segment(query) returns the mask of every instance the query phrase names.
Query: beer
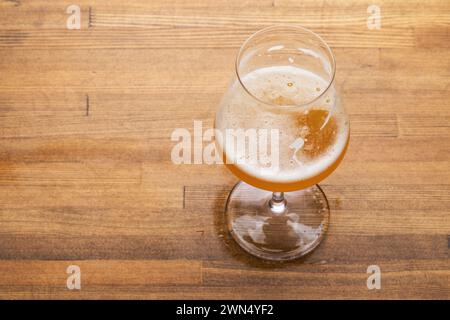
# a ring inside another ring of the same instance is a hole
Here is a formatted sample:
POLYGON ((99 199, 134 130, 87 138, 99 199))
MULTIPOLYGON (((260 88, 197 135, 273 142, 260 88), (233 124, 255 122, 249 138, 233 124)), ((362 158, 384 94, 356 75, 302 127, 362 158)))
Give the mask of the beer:
POLYGON ((242 180, 258 188, 273 191, 290 191, 302 189, 317 183, 334 171, 344 156, 349 141, 349 124, 345 113, 341 107, 335 90, 327 81, 311 71, 292 65, 282 65, 257 68, 248 72, 235 82, 223 99, 215 120, 216 128, 223 132, 228 129, 277 129, 279 134, 278 145, 278 157, 276 165, 262 162, 244 161, 249 158, 248 149, 236 150, 235 145, 222 138, 216 139, 218 148, 223 153, 224 161, 232 173, 242 180))

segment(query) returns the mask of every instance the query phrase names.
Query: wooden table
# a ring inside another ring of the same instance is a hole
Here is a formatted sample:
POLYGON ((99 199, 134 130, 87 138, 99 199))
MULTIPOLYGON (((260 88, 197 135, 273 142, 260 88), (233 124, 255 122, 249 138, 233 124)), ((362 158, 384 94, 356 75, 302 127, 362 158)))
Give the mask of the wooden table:
POLYGON ((381 29, 368 29, 371 1, 259 0, 232 0, 72 1, 81 7, 81 30, 67 30, 69 1, 2 1, 0 8, 0 298, 139 298, 162 299, 246 298, 291 299, 316 298, 426 298, 449 299, 450 180, 450 1, 375 1, 381 12, 381 29), (253 32, 265 26, 280 23, 305 26, 321 34, 334 50, 337 62, 337 82, 351 120, 352 136, 348 154, 339 169, 321 183, 330 200, 332 215, 328 237, 314 253, 299 261, 283 264, 268 264, 248 256, 228 240, 222 229, 221 217, 228 192, 237 180, 221 165, 175 165, 170 161, 171 133, 175 128, 192 128, 196 119, 211 127, 216 108, 233 72, 234 58, 242 42, 253 32), (78 265, 81 270, 81 290, 69 290, 66 286, 68 265, 78 265), (381 290, 367 290, 368 265, 381 267, 381 290))

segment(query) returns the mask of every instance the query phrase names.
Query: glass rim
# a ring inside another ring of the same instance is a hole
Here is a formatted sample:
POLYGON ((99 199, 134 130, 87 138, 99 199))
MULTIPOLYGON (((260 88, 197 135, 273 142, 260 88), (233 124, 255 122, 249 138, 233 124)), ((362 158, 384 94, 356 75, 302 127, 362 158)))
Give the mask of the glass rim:
POLYGON ((335 58, 333 52, 331 48, 323 38, 316 33, 306 28, 301 26, 281 25, 271 25, 273 26, 266 27, 255 32, 248 37, 241 46, 236 57, 235 64, 235 72, 238 80, 240 84, 243 88, 246 93, 256 100, 262 103, 271 107, 303 107, 311 104, 315 102, 321 98, 326 93, 333 83, 335 78, 336 66, 335 58), (331 78, 327 81, 327 85, 324 91, 316 97, 309 101, 305 103, 299 104, 285 105, 281 105, 262 100, 249 91, 243 82, 239 73, 239 63, 246 46, 251 41, 257 36, 268 32, 282 29, 288 29, 305 32, 310 35, 316 38, 325 48, 331 58, 331 78))

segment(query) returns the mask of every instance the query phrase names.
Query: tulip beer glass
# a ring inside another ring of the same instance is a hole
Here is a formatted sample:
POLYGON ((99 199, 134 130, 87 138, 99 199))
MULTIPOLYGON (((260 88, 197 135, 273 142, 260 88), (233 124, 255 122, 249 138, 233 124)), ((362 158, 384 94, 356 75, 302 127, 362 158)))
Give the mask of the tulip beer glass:
POLYGON ((318 35, 302 27, 275 26, 261 30, 250 37, 241 47, 236 60, 236 74, 222 100, 216 115, 215 129, 222 134, 216 136, 217 148, 231 172, 241 180, 230 193, 225 210, 227 227, 235 241, 250 254, 269 260, 291 260, 302 256, 313 250, 320 242, 326 232, 329 221, 329 206, 325 194, 317 184, 335 170, 344 156, 349 140, 349 123, 334 85, 335 63, 331 49, 318 35))

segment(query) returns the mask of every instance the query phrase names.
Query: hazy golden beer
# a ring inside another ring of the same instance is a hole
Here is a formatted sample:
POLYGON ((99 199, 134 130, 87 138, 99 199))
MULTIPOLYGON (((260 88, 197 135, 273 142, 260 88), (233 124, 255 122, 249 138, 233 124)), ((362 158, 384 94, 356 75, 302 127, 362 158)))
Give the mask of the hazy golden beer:
POLYGON ((291 191, 305 188, 322 180, 334 170, 342 159, 347 148, 349 136, 349 127, 346 115, 341 108, 336 92, 333 87, 327 87, 327 82, 318 75, 296 66, 272 66, 255 69, 245 75, 242 80, 247 90, 243 90, 237 80, 223 99, 216 117, 216 128, 223 132, 228 129, 279 129, 278 167, 272 167, 266 163, 245 161, 241 164, 237 160, 249 156, 240 154, 235 148, 223 139, 217 139, 218 148, 223 152, 226 165, 238 178, 256 187, 272 191, 291 191), (314 102, 305 105, 309 100, 314 102))

